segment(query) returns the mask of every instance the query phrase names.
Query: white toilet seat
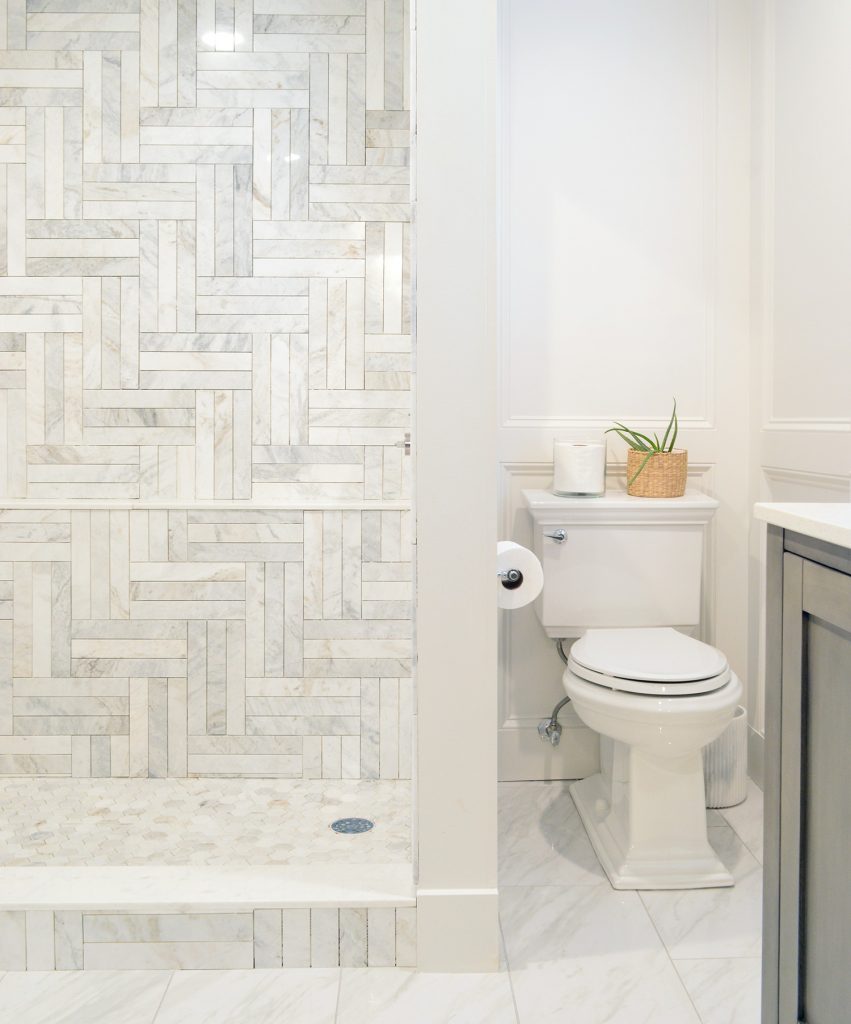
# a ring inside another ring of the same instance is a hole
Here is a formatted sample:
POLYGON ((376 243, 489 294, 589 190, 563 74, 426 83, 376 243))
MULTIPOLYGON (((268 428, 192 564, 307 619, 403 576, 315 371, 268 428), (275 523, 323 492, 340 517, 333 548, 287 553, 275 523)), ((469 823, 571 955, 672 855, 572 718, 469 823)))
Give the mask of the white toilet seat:
POLYGON ((575 676, 601 687, 634 695, 680 697, 712 693, 726 686, 731 678, 731 670, 722 652, 713 647, 670 628, 590 629, 572 647, 567 666, 575 676))

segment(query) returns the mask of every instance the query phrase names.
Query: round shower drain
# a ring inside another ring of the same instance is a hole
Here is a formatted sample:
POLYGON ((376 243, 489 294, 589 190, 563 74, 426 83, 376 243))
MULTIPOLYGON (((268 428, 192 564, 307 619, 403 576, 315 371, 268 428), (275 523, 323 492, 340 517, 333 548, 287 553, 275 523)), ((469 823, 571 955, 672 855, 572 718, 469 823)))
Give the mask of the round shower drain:
POLYGON ((357 834, 366 832, 370 830, 374 827, 374 823, 368 819, 362 818, 342 818, 331 823, 331 829, 338 833, 345 834, 357 834))

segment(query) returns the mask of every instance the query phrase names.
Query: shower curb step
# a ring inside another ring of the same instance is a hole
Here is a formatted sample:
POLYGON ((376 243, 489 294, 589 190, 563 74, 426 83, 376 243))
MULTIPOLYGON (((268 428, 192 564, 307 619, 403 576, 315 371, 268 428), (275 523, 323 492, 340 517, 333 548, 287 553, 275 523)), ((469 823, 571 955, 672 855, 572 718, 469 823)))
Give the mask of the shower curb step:
POLYGON ((29 909, 158 909, 191 912, 197 910, 236 911, 269 908, 414 906, 415 898, 411 864, 369 864, 322 863, 307 865, 225 867, 201 866, 66 866, 0 867, 0 910, 29 909))
POLYGON ((323 865, 279 868, 112 867, 0 868, 0 971, 107 969, 156 970, 395 966, 416 967, 416 905, 410 865, 323 865))

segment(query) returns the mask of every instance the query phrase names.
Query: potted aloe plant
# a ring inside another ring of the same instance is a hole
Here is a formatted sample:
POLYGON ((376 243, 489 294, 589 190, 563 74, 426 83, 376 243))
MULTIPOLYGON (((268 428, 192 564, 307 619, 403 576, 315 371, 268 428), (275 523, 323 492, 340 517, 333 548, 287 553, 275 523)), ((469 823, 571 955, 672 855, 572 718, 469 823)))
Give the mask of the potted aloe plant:
POLYGON ((661 442, 657 434, 647 435, 618 422, 605 433, 614 432, 628 445, 627 458, 627 492, 631 495, 645 497, 678 497, 684 495, 687 475, 688 454, 686 450, 675 448, 678 432, 677 403, 675 398, 672 414, 661 442))

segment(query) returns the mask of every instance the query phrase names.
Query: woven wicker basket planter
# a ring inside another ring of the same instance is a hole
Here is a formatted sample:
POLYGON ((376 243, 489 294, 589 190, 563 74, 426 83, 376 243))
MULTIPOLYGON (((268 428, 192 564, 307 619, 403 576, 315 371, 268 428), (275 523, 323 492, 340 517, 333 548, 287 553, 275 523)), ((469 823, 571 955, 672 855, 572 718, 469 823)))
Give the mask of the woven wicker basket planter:
MULTIPOLYGON (((642 497, 667 498, 681 497, 684 493, 686 486, 688 459, 687 450, 675 450, 671 452, 656 453, 651 456, 637 478, 627 488, 629 495, 642 497)), ((627 479, 631 481, 647 457, 647 453, 629 448, 627 452, 627 479)))

